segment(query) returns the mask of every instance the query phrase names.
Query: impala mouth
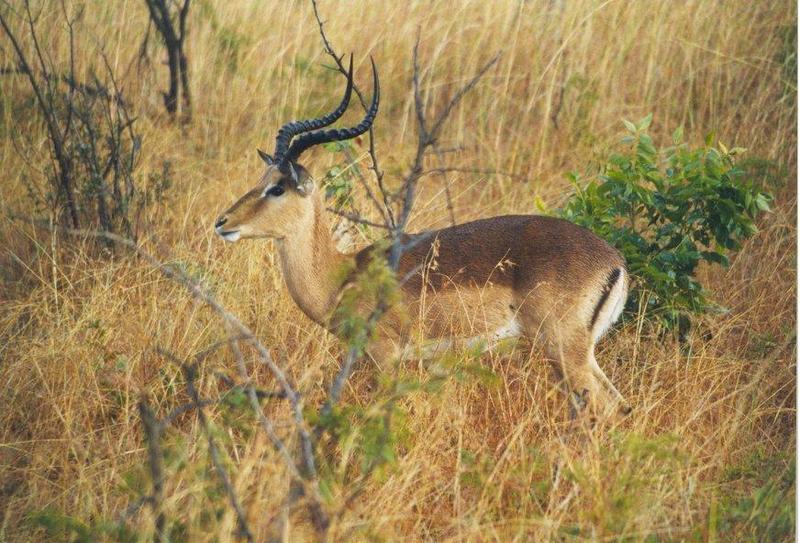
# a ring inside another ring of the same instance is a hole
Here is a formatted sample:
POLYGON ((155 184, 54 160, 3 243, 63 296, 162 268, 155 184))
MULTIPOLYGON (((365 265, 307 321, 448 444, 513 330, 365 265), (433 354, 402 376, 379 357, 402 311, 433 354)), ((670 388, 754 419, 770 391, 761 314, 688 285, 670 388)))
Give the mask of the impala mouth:
POLYGON ((217 234, 221 236, 225 241, 230 242, 235 242, 240 238, 241 234, 241 230, 224 231, 220 228, 216 229, 217 234))

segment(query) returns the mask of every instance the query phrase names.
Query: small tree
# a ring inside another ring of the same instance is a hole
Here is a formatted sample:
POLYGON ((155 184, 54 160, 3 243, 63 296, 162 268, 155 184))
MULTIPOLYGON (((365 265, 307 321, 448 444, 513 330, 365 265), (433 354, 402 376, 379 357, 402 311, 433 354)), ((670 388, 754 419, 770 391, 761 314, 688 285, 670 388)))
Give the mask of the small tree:
POLYGON ((161 37, 167 50, 169 73, 169 90, 163 94, 165 106, 168 112, 174 116, 178 113, 179 105, 182 101, 182 112, 186 120, 190 120, 192 112, 189 82, 188 64, 184 46, 187 33, 186 24, 190 6, 190 0, 183 0, 182 4, 176 1, 168 0, 145 0, 151 20, 161 37))
POLYGON ((620 250, 635 281, 628 303, 628 312, 635 312, 641 303, 645 303, 648 316, 671 328, 677 326, 682 335, 688 330, 691 316, 717 308, 695 276, 698 265, 703 261, 728 266, 730 252, 739 249, 743 240, 757 232, 755 221, 759 213, 768 211, 772 197, 745 178, 745 172, 736 165, 736 158, 744 149, 712 146, 713 136, 708 136, 703 147, 693 148, 682 141, 682 130, 675 130, 671 146, 657 150, 647 131, 653 116, 649 115, 637 123, 624 121, 628 133, 621 141, 628 148, 622 153, 612 154, 595 179, 585 184, 577 173, 569 174, 577 190, 560 213, 562 217, 589 228, 620 250))

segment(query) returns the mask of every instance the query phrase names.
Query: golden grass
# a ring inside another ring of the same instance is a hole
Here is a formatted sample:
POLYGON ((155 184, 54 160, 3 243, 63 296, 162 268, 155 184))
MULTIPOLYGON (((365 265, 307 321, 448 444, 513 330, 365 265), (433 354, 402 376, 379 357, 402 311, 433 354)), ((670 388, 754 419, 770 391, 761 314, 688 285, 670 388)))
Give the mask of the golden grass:
MULTIPOLYGON (((410 79, 412 45, 419 28, 425 92, 432 112, 499 49, 503 58, 451 117, 442 147, 464 146, 447 160, 463 167, 513 171, 518 177, 449 174, 458 222, 498 213, 535 212, 537 198, 556 208, 571 190, 563 172, 590 169, 618 139, 621 119, 655 113, 653 135, 663 142, 677 125, 696 143, 712 129, 727 146, 740 145, 786 169, 774 182, 776 208, 728 268, 702 271, 715 297, 730 313, 705 317, 687 347, 650 335, 632 321, 603 342, 597 358, 635 407, 634 415, 614 432, 598 432, 580 446, 568 442, 563 399, 538 353, 482 357, 503 379, 494 387, 476 380, 448 381, 437 394, 414 394, 403 400, 405 436, 396 464, 383 471, 333 524, 331 539, 524 541, 577 538, 595 540, 713 540, 723 529, 724 510, 794 465, 795 409, 796 82, 780 66, 785 31, 797 32, 794 2, 505 1, 321 3, 327 30, 339 52, 354 51, 359 82, 367 82, 367 56, 374 56, 381 75, 383 101, 375 130, 382 166, 394 183, 410 161, 416 141, 410 79)), ((157 344, 188 358, 225 334, 215 316, 142 262, 131 257, 99 258, 92 248, 2 218, 0 229, 0 541, 44 540, 45 530, 25 518, 34 511, 57 510, 89 524, 117 517, 142 489, 146 452, 135 402, 146 393, 162 413, 186 399, 181 371, 153 351, 157 344)), ((339 98, 341 79, 320 66, 327 63, 308 2, 233 2, 196 2, 190 24, 189 55, 196 111, 191 126, 176 126, 163 117, 160 94, 166 73, 159 56, 139 76, 133 67, 124 82, 144 138, 141 179, 171 160, 176 182, 165 206, 149 215, 145 243, 204 274, 221 300, 270 345, 313 406, 340 364, 337 342, 304 318, 287 294, 269 242, 222 243, 211 233, 214 216, 253 183, 261 167, 253 148, 269 147, 280 122, 325 110, 339 98)), ((235 540, 235 518, 216 493, 206 447, 195 418, 185 416, 166 438, 184 462, 171 465, 165 491, 168 522, 182 525, 187 542, 235 540)), ((247 432, 215 410, 210 411, 226 444, 235 484, 259 540, 287 488, 286 471, 260 432, 247 432)), ((26 210, 25 179, 39 182, 47 154, 42 123, 25 108, 28 90, 21 78, 4 76, 0 155, 3 207, 26 210)), ((87 4, 77 65, 87 72, 101 42, 121 74, 134 60, 147 18, 143 2, 128 1, 87 4)), ((411 229, 448 224, 441 177, 426 177, 411 229)), ((55 12, 41 17, 48 49, 59 64, 67 61, 63 28, 55 12)), ((219 388, 213 369, 233 374, 231 354, 222 352, 203 363, 202 390, 209 395, 219 388)), ((346 392, 345 402, 364 404, 370 401, 369 376, 361 371, 346 392)), ((304 160, 318 177, 338 158, 317 149, 304 160)), ((152 518, 146 508, 130 522, 142 541, 152 538, 152 518)), ((310 528, 300 513, 292 521, 289 540, 303 540, 310 528)), ((751 524, 734 525, 724 537, 747 539, 751 524)), ((262 388, 274 386, 266 371, 251 367, 262 388)), ((268 415, 283 421, 284 408, 276 403, 268 415)), ((425 378, 425 370, 409 366, 408 373, 425 378)))

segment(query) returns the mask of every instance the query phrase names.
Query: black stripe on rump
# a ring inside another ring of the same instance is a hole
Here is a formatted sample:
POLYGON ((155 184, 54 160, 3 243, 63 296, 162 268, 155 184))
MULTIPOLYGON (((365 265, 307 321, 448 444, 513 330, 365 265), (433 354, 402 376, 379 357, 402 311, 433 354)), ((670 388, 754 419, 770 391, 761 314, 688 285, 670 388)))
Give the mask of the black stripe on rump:
POLYGON ((620 277, 621 272, 619 268, 615 268, 610 274, 601 296, 595 308, 588 329, 592 330, 601 310, 606 302, 611 291, 620 277))

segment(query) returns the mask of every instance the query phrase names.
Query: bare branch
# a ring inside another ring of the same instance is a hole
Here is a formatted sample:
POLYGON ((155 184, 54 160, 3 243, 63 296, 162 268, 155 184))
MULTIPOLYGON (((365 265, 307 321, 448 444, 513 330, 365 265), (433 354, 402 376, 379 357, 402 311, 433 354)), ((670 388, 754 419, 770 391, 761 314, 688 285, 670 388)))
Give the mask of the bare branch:
POLYGON ((413 49, 412 60, 413 71, 412 72, 412 86, 414 97, 414 102, 418 128, 418 137, 420 141, 424 143, 424 147, 428 147, 428 140, 430 136, 427 129, 425 117, 424 102, 421 95, 420 84, 420 71, 418 59, 420 39, 420 30, 418 27, 416 41, 413 49))
MULTIPOLYGON (((450 183, 447 174, 447 170, 441 169, 442 178, 445 194, 447 208, 451 226, 455 226, 456 222, 454 206, 450 189, 450 183)), ((433 147, 440 164, 444 165, 444 153, 440 151, 438 146, 434 143, 433 147)))
POLYGON ((389 230, 391 228, 385 224, 376 223, 363 218, 361 216, 341 211, 334 208, 328 207, 326 210, 350 221, 355 223, 377 228, 389 230))
POLYGON ((445 122, 452 111, 461 100, 477 83, 486 72, 499 60, 501 53, 498 53, 489 61, 462 87, 455 93, 429 129, 425 113, 425 106, 422 95, 420 83, 419 52, 420 37, 419 33, 413 50, 412 65, 412 82, 418 133, 418 143, 414 159, 408 173, 405 177, 403 184, 404 195, 402 211, 393 234, 393 241, 390 258, 390 264, 393 269, 397 269, 402 251, 400 240, 409 220, 415 200, 417 183, 424 173, 424 158, 428 148, 434 146, 445 122))
MULTIPOLYGON (((63 139, 53 108, 53 104, 49 102, 32 71, 30 64, 19 43, 0 10, 0 25, 11 42, 17 55, 20 67, 27 76, 31 87, 37 100, 40 111, 44 117, 57 168, 59 181, 67 201, 67 206, 73 228, 80 228, 80 223, 74 197, 70 174, 71 164, 65 152, 63 139)), ((47 73, 47 66, 38 44, 33 17, 30 11, 29 1, 25 0, 28 26, 32 34, 42 72, 47 73)), ((48 95, 52 94, 48 85, 48 95)), ((45 84, 49 81, 45 77, 45 84)))
MULTIPOLYGON (((224 402, 229 395, 240 390, 249 392, 249 388, 254 388, 257 400, 268 398, 285 398, 285 394, 281 392, 274 392, 255 389, 248 378, 245 385, 239 384, 220 372, 213 372, 228 388, 216 399, 204 399, 199 402, 193 402, 175 407, 159 422, 163 426, 172 424, 176 418, 199 407, 205 407, 224 402)), ((193 360, 193 366, 199 367, 200 362, 205 359, 208 355, 219 347, 229 345, 234 346, 242 337, 233 337, 216 343, 196 355, 193 360)), ((171 352, 161 347, 156 347, 156 352, 160 355, 165 357, 182 368, 185 363, 171 352)), ((257 412, 261 412, 260 404, 257 412)), ((292 464, 290 457, 288 464, 292 464)))
POLYGON ((443 111, 439 114, 430 131, 430 136, 434 141, 438 138, 440 130, 452 111, 462 99, 478 82, 493 65, 497 63, 503 52, 499 52, 491 59, 473 76, 469 82, 459 89, 451 99, 443 111))
MULTIPOLYGON (((384 172, 380 169, 375 146, 374 127, 370 125, 369 132, 369 154, 371 162, 370 168, 374 173, 383 201, 383 206, 379 205, 376 199, 372 199, 385 222, 391 227, 395 227, 395 218, 389 200, 389 194, 383 182, 384 176, 384 172)), ((319 28, 319 32, 322 39, 325 51, 333 60, 337 71, 347 78, 348 72, 342 61, 345 56, 337 54, 326 34, 324 29, 324 25, 319 12, 316 0, 311 0, 312 5, 315 17, 319 28)), ((354 83, 353 88, 365 112, 369 110, 369 103, 359 87, 354 83)))

